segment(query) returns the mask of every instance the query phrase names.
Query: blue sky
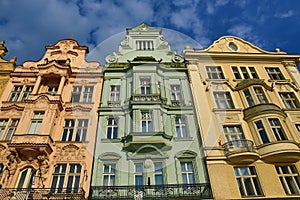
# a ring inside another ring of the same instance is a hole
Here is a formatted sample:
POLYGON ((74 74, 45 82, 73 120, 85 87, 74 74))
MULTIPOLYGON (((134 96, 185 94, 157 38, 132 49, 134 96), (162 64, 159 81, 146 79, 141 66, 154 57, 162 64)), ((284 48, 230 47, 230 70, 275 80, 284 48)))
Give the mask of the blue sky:
POLYGON ((17 63, 21 64, 27 60, 39 60, 44 54, 46 45, 55 44, 58 40, 70 38, 69 34, 74 34, 73 39, 77 40, 80 45, 87 45, 93 55, 89 55, 88 59, 97 60, 104 64, 103 58, 117 48, 117 43, 111 40, 117 41, 123 39, 125 29, 133 27, 143 22, 147 23, 155 27, 164 27, 165 37, 171 44, 171 48, 179 53, 186 44, 176 45, 177 42, 185 41, 178 38, 183 34, 187 39, 187 43, 192 47, 207 47, 220 37, 226 35, 234 35, 242 38, 267 51, 273 51, 278 47, 283 51, 292 54, 300 54, 300 41, 299 37, 300 25, 300 1, 296 0, 174 0, 167 1, 157 0, 25 0, 0 0, 0 40, 4 40, 9 51, 4 58, 9 59, 17 55, 17 63), (101 46, 100 50, 95 53, 95 48, 101 46))

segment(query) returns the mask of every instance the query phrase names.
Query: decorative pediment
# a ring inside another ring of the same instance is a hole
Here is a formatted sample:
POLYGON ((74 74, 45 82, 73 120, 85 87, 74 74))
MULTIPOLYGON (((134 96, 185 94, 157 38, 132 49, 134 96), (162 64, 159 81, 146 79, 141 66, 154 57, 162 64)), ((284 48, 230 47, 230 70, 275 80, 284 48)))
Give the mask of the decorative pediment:
POLYGON ((104 153, 100 155, 99 156, 98 158, 103 161, 109 160, 108 161, 114 160, 118 160, 122 158, 121 157, 119 154, 112 152, 107 152, 105 153, 104 153))
POLYGON ((136 26, 130 29, 127 30, 136 31, 148 31, 155 30, 159 30, 159 29, 152 27, 148 24, 147 23, 143 23, 141 24, 136 26))
POLYGON ((148 144, 149 145, 144 145, 135 151, 134 153, 130 152, 126 155, 128 155, 128 159, 139 159, 143 158, 143 159, 147 158, 151 158, 151 159, 155 158, 162 159, 168 158, 168 155, 167 155, 162 151, 154 145, 148 144))
POLYGON ((183 159, 187 158, 188 159, 195 158, 197 155, 195 152, 187 150, 183 151, 181 151, 176 154, 175 157, 179 159, 183 159))
POLYGON ((235 90, 239 91, 240 90, 248 87, 254 85, 260 85, 264 87, 266 89, 272 91, 273 89, 273 88, 267 85, 264 80, 258 79, 246 79, 238 83, 234 89, 235 90))
POLYGON ((212 45, 202 51, 209 52, 228 52, 233 53, 231 52, 242 53, 250 53, 271 54, 287 54, 284 52, 282 52, 278 49, 276 49, 276 52, 269 52, 262 49, 240 38, 233 36, 223 36, 214 42, 212 45))
POLYGON ((93 109, 90 107, 88 107, 77 104, 71 104, 71 106, 66 108, 65 109, 66 112, 72 112, 76 111, 83 112, 89 112, 93 109))
POLYGON ((11 110, 22 111, 24 110, 24 106, 16 105, 18 104, 12 103, 14 104, 10 104, 6 106, 2 106, 1 109, 1 111, 6 111, 10 110, 11 112, 11 110))

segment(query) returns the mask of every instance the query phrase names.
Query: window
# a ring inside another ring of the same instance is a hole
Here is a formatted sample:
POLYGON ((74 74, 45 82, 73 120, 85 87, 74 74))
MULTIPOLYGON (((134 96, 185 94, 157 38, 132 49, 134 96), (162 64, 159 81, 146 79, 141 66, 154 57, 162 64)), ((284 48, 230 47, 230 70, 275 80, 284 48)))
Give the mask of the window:
POLYGON ((259 104, 267 103, 268 102, 266 97, 265 95, 262 87, 250 87, 244 90, 243 91, 245 97, 249 107, 259 104))
POLYGON ((259 134, 263 144, 267 143, 271 142, 270 141, 267 134, 263 124, 261 120, 260 120, 256 122, 255 122, 257 130, 258 130, 259 134))
POLYGON ((19 178, 18 180, 17 187, 18 189, 25 188, 32 188, 32 187, 34 183, 34 177, 36 173, 35 169, 34 169, 31 167, 27 168, 26 168, 20 172, 19 178))
POLYGON ((171 99, 174 100, 182 100, 182 97, 180 85, 171 85, 171 97, 172 95, 171 99))
POLYGON ((295 124, 297 130, 299 134, 300 132, 300 123, 296 123, 298 124, 295 124))
POLYGON ((208 79, 224 79, 224 76, 222 70, 220 66, 206 66, 207 76, 208 74, 208 79))
POLYGON ((28 129, 28 134, 38 134, 40 132, 40 128, 43 120, 44 114, 44 112, 34 112, 33 118, 32 118, 29 130, 28 129))
POLYGON ((0 119, 0 138, 2 138, 4 134, 5 136, 4 140, 6 141, 10 141, 15 132, 19 122, 19 119, 4 120, 0 119))
POLYGON ((155 185, 162 185, 164 183, 163 178, 163 166, 161 162, 154 162, 154 175, 155 185))
POLYGON ((243 66, 237 67, 238 66, 233 66, 231 67, 234 75, 235 79, 245 79, 258 78, 257 72, 256 71, 254 67, 247 67, 243 66))
POLYGON ((48 86, 48 90, 47 93, 53 95, 55 95, 56 94, 58 90, 58 86, 48 86))
POLYGON ((103 178, 103 185, 106 186, 113 186, 115 185, 115 181, 116 173, 115 175, 116 169, 116 165, 114 164, 104 164, 103 167, 104 167, 103 178))
POLYGON ((186 118, 182 117, 179 116, 175 118, 175 125, 177 138, 185 138, 187 137, 186 124, 185 119, 186 118))
POLYGON ((153 41, 136 41, 136 49, 139 50, 154 50, 154 46, 153 41))
POLYGON ((214 96, 217 108, 224 109, 230 109, 234 108, 234 106, 229 92, 214 92, 214 96))
POLYGON ((71 102, 88 102, 88 103, 92 102, 93 92, 94 87, 92 86, 73 86, 71 97, 71 102))
POLYGON ((289 165, 291 166, 276 166, 276 170, 282 185, 284 189, 286 194, 289 195, 295 194, 299 194, 300 182, 300 180, 298 172, 295 166, 293 165, 289 165))
POLYGON ((11 93, 8 101, 13 102, 19 101, 23 101, 27 99, 29 95, 32 91, 33 90, 33 86, 14 86, 14 87, 11 93))
POLYGON ((292 92, 281 92, 283 93, 279 93, 282 100, 285 105, 285 107, 290 109, 295 108, 299 108, 300 106, 299 107, 299 102, 294 93, 292 92))
POLYGON ((143 112, 141 113, 142 115, 142 120, 141 118, 142 126, 142 132, 151 132, 153 131, 152 122, 152 117, 151 113, 147 112, 143 112))
POLYGON ((271 80, 285 80, 285 79, 279 68, 273 67, 268 67, 266 68, 265 68, 271 80))
POLYGON ((255 169, 253 166, 249 166, 251 167, 234 167, 234 170, 237 182, 240 192, 241 196, 255 196, 262 195, 262 191, 259 183, 255 169))
POLYGON ((232 141, 241 140, 245 139, 243 134, 242 129, 240 125, 225 125, 224 127, 223 125, 223 130, 227 141, 229 142, 232 141))
POLYGON ((279 120, 275 118, 273 119, 269 119, 269 123, 274 135, 275 135, 276 140, 279 141, 283 140, 287 140, 287 138, 284 132, 279 120))
POLYGON ((81 165, 79 164, 59 164, 55 166, 52 176, 51 190, 54 192, 61 193, 63 188, 67 188, 67 193, 74 192, 74 193, 78 192, 80 180, 81 172, 81 165))
POLYGON ((86 141, 86 138, 88 126, 88 120, 86 119, 80 119, 76 120, 72 119, 68 119, 64 121, 66 122, 65 123, 62 136, 62 141, 86 141), (75 133, 77 134, 74 134, 75 133))
POLYGON ((118 120, 116 119, 110 118, 112 119, 108 119, 107 122, 107 139, 117 139, 118 137, 118 120))
POLYGON ((180 165, 181 165, 182 181, 183 184, 193 184, 195 181, 194 177, 193 164, 192 162, 181 162, 180 165))
POLYGON ((111 86, 110 101, 117 102, 115 101, 120 101, 120 86, 111 86))
POLYGON ((143 164, 141 163, 135 163, 134 166, 134 175, 135 185, 144 185, 143 180, 143 164))
POLYGON ((140 80, 141 95, 142 94, 151 94, 151 89, 150 78, 144 78, 140 80))

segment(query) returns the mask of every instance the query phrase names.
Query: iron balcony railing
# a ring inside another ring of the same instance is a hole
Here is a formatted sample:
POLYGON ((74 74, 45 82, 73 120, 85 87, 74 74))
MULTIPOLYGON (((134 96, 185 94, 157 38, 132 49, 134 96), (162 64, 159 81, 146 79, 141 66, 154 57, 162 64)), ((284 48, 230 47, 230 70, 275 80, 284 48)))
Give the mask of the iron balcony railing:
POLYGON ((33 188, 29 189, 25 188, 1 188, 0 191, 0 199, 3 200, 56 200, 71 200, 69 199, 76 200, 85 200, 85 191, 81 188, 55 188, 57 189, 49 188, 33 188))
POLYGON ((252 141, 243 139, 241 140, 235 140, 227 142, 224 145, 223 143, 224 152, 225 150, 225 155, 227 156, 238 153, 249 152, 255 152, 254 143, 252 141))
POLYGON ((177 198, 184 199, 211 199, 212 197, 211 189, 209 183, 202 183, 198 184, 180 184, 158 185, 151 185, 129 186, 92 186, 90 193, 90 200, 103 199, 136 199, 134 200, 166 199, 164 200, 177 198))

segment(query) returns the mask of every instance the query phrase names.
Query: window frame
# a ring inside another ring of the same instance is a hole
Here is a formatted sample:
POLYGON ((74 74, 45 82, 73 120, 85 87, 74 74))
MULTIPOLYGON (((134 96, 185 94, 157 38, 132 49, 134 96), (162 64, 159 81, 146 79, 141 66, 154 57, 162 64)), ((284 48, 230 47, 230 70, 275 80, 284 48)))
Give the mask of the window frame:
POLYGON ((235 80, 252 79, 259 79, 258 73, 257 72, 254 66, 231 66, 231 69, 233 73, 235 80))
POLYGON ((283 104, 286 107, 284 108, 291 109, 300 108, 300 104, 298 99, 295 93, 293 92, 278 92, 279 95, 283 104), (282 95, 285 95, 284 94, 289 96, 286 98, 282 95))
POLYGON ((182 184, 194 184, 196 181, 194 165, 194 162, 192 161, 184 161, 186 160, 182 161, 181 159, 180 164, 181 176, 182 184), (192 175, 192 180, 190 180, 190 175, 192 175), (184 174, 186 177, 186 183, 185 181, 184 174), (184 171, 183 169, 184 167, 184 171))
POLYGON ((269 101, 267 97, 263 87, 261 86, 250 86, 242 90, 242 95, 244 98, 247 105, 247 107, 251 107, 256 105, 268 103, 269 101), (246 93, 247 91, 247 95, 246 93))
POLYGON ((213 80, 220 80, 225 79, 225 76, 221 66, 205 66, 207 77, 208 79, 213 80))
POLYGON ((33 115, 31 119, 30 125, 27 131, 27 135, 28 134, 36 135, 40 133, 40 131, 43 121, 45 114, 45 112, 43 111, 34 111, 33 115))
POLYGON ((141 114, 141 132, 146 133, 152 133, 153 131, 153 127, 152 112, 148 111, 142 111, 141 114))
POLYGON ((120 100, 120 85, 111 85, 110 88, 110 96, 109 101, 114 102, 119 102, 120 100))
POLYGON ((94 85, 73 85, 71 95, 70 102, 75 103, 91 103, 93 102, 94 90, 94 85), (77 91, 74 91, 74 88, 79 88, 75 90, 77 91))
POLYGON ((283 165, 279 166, 275 166, 276 171, 279 179, 284 190, 287 196, 288 195, 299 195, 300 193, 300 178, 299 173, 295 165, 283 165), (283 168, 286 167, 286 168, 284 171, 283 168), (297 191, 292 191, 292 190, 296 190, 297 191), (289 173, 284 173, 287 172, 289 173), (292 184, 294 185, 291 185, 292 184))
POLYGON ((103 175, 102 173, 103 179, 103 186, 115 186, 116 184, 116 163, 104 163, 103 166, 103 175), (108 166, 108 170, 106 173, 106 166, 108 166), (106 178, 104 177, 107 177, 107 183, 105 182, 106 178))
POLYGON ((265 67, 265 69, 270 79, 270 80, 275 81, 286 80, 282 72, 279 67, 265 67))
POLYGON ((214 91, 213 94, 215 105, 216 108, 219 109, 233 109, 235 108, 233 100, 230 92, 228 91, 214 91), (218 97, 217 96, 217 95, 223 95, 218 97), (227 104, 226 105, 224 108, 223 105, 224 105, 227 104), (224 102, 225 104, 223 104, 224 102))
POLYGON ((175 116, 175 126, 176 138, 188 138, 189 136, 187 128, 188 128, 187 125, 187 120, 185 116, 175 116))
POLYGON ((78 142, 86 142, 86 140, 88 132, 89 119, 75 118, 77 119, 65 119, 64 121, 64 125, 61 136, 61 140, 59 141, 66 142, 71 142, 69 141, 78 142), (82 122, 83 126, 79 126, 82 122), (68 125, 67 123, 68 121, 68 125))
POLYGON ((149 77, 143 77, 139 79, 140 83, 140 93, 143 94, 152 94, 151 83, 151 78, 149 77))
POLYGON ((24 102, 26 100, 33 90, 34 86, 32 85, 19 85, 17 84, 13 86, 13 88, 10 93, 8 100, 10 102, 24 102), (13 90, 17 87, 22 88, 19 90, 15 91, 13 90), (14 95, 12 94, 18 94, 14 97, 11 97, 14 95), (27 90, 28 89, 30 90, 27 90))
POLYGON ((182 92, 181 87, 181 85, 179 84, 172 84, 171 86, 170 84, 171 94, 171 100, 175 101, 179 101, 183 100, 182 92))
POLYGON ((119 132, 118 127, 119 119, 117 118, 108 118, 106 124, 106 139, 118 139, 118 130, 119 132), (110 124, 109 122, 111 121, 112 123, 110 124), (110 133, 110 137, 109 136, 110 133), (110 129, 110 132, 109 131, 110 129))

